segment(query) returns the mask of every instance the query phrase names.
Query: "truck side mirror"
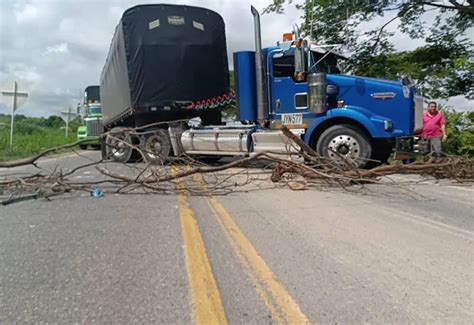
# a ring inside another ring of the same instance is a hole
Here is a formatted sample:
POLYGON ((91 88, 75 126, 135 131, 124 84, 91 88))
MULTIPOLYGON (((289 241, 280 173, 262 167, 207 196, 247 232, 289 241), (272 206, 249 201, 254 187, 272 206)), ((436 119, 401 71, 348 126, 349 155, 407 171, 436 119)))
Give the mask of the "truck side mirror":
POLYGON ((294 42, 296 46, 294 52, 294 65, 295 63, 294 76, 296 81, 304 81, 307 73, 306 64, 307 60, 306 59, 306 53, 304 49, 301 45, 302 45, 302 40, 298 40, 294 42))
POLYGON ((402 83, 404 86, 408 86, 413 84, 413 83, 412 79, 408 76, 404 76, 402 79, 402 83))

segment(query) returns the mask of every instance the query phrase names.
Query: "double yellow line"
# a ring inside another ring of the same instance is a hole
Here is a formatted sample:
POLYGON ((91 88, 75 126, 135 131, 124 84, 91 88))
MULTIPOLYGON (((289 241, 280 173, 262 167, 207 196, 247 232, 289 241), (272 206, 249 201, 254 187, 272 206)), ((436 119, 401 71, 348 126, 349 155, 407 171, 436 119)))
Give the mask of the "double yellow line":
MULTIPOLYGON (((274 274, 239 228, 221 203, 214 196, 207 196, 206 198, 215 216, 234 252, 238 257, 240 262, 259 295, 271 313, 273 318, 280 324, 306 324, 310 321, 301 311, 298 305, 285 288, 276 278, 274 274)), ((181 178, 176 185, 181 190, 178 195, 187 267, 195 320, 197 324, 227 324, 225 313, 220 296, 207 255, 204 243, 202 239, 196 219, 186 200, 186 196, 183 192, 184 184, 181 178)), ((194 180, 200 182, 205 191, 205 186, 201 175, 195 175, 194 180)))
MULTIPOLYGON (((186 199, 184 191, 184 181, 180 177, 177 181, 179 209, 186 262, 188 276, 194 313, 194 317, 196 324, 227 324, 224 310, 220 296, 207 255, 205 247, 196 218, 186 199)), ((177 168, 173 167, 175 174, 177 168)))

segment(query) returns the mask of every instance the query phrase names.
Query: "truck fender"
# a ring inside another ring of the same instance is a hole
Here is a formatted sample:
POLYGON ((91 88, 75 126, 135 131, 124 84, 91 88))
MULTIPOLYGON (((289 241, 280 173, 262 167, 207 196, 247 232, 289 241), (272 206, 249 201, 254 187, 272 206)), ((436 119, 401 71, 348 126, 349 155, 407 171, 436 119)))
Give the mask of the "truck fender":
POLYGON ((334 119, 334 124, 339 124, 343 121, 336 121, 342 119, 348 122, 353 121, 363 126, 368 133, 369 136, 374 137, 379 137, 384 136, 383 119, 376 116, 368 117, 370 113, 366 110, 362 108, 353 106, 349 107, 347 106, 343 108, 336 108, 328 110, 324 116, 315 118, 309 125, 305 133, 304 140, 305 144, 310 144, 313 133, 322 125, 329 125, 326 123, 334 119))

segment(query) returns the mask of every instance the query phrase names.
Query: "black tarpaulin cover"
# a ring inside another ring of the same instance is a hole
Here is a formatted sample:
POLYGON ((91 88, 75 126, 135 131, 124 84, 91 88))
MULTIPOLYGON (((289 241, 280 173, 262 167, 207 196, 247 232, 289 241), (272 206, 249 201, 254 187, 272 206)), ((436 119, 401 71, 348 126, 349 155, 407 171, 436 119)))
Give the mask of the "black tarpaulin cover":
POLYGON ((157 5, 141 5, 130 8, 123 15, 116 29, 101 77, 101 96, 105 120, 112 118, 130 107, 162 106, 174 101, 194 101, 219 96, 229 91, 229 79, 224 22, 220 15, 208 9, 187 6, 155 4, 157 5))

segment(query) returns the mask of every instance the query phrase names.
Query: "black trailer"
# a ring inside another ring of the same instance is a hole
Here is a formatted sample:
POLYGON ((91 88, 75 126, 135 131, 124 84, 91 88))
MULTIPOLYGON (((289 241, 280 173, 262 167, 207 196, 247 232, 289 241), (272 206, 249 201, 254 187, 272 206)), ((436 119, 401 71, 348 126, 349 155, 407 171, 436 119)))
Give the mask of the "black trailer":
POLYGON ((181 5, 154 4, 136 6, 125 11, 115 31, 100 79, 100 89, 104 126, 106 131, 116 127, 131 126, 135 127, 160 122, 200 116, 205 124, 219 124, 221 119, 219 111, 203 110, 199 111, 186 109, 190 103, 227 94, 230 90, 224 21, 220 15, 208 9, 181 5))

